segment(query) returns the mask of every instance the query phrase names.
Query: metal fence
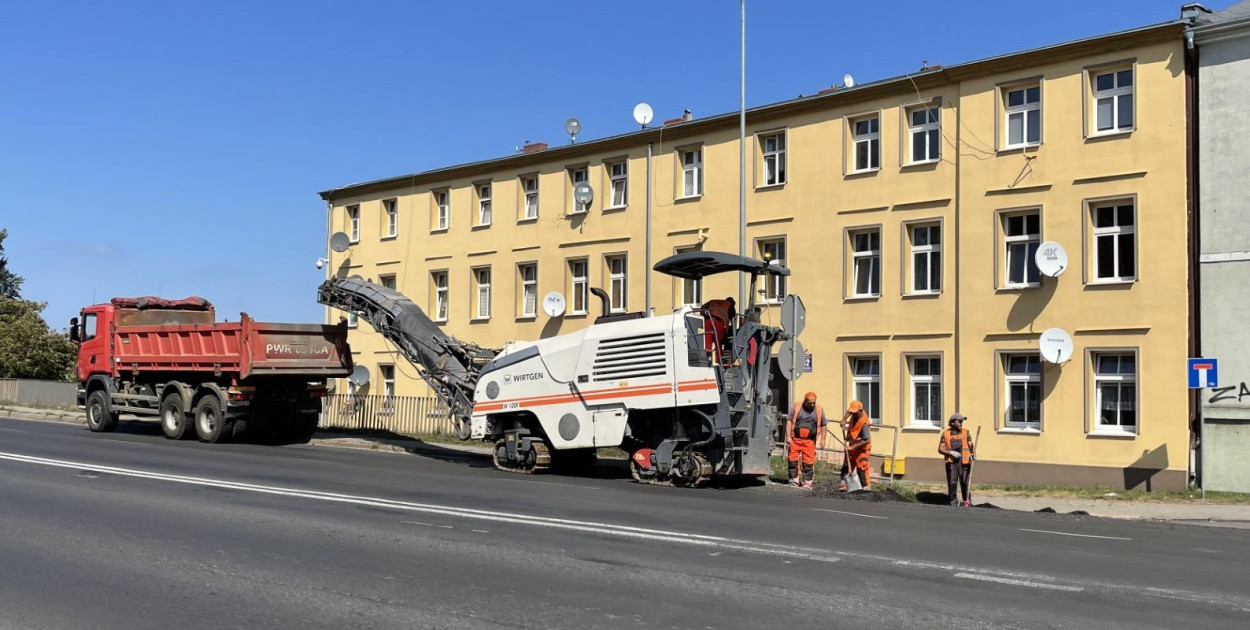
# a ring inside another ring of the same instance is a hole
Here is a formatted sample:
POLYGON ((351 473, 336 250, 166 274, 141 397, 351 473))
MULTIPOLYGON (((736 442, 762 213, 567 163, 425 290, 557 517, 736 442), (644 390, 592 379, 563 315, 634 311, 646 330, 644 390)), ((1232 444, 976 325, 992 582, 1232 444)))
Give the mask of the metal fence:
POLYGON ((455 426, 448 408, 433 397, 417 397, 339 394, 327 396, 323 399, 323 404, 319 427, 325 429, 374 430, 404 435, 425 435, 437 433, 455 434, 455 426))
POLYGON ((76 404, 76 384, 71 382, 21 379, 0 379, 0 402, 7 402, 22 405, 72 406, 76 404))

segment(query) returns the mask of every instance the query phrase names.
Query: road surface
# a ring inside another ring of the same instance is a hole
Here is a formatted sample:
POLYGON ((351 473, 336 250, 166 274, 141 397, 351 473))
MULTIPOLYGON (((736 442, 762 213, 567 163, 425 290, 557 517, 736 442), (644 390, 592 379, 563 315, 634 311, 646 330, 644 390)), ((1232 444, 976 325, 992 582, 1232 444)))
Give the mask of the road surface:
POLYGON ((483 457, 455 452, 409 455, 308 446, 212 445, 164 440, 157 425, 127 424, 113 434, 93 434, 78 425, 0 420, 0 628, 612 628, 1245 628, 1250 626, 1250 536, 1239 530, 974 509, 816 499, 785 487, 689 490, 639 486, 608 466, 595 478, 518 475, 494 471, 483 457))

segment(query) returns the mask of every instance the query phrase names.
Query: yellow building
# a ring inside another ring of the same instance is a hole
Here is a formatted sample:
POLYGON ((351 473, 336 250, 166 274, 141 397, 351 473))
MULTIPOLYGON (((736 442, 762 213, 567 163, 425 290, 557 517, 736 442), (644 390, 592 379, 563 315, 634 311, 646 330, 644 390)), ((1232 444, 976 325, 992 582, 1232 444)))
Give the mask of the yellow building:
MULTIPOLYGON (((788 291, 802 295, 810 317, 802 338, 813 365, 795 387, 818 392, 827 409, 861 398, 874 418, 877 457, 897 448, 907 479, 941 479, 937 431, 956 410, 980 433, 978 480, 1020 483, 1073 483, 1182 488, 1187 482, 1190 407, 1184 372, 1189 338, 1186 88, 1180 25, 1159 25, 905 76, 751 109, 747 113, 747 238, 751 255, 783 260, 794 275, 764 292, 777 304, 788 291), (1074 353, 1054 364, 1039 357, 1039 334, 1053 326, 1069 333, 1074 353), (1060 277, 1042 277, 1033 261, 1041 242, 1062 244, 1070 267, 1060 277)), ((661 311, 738 293, 736 278, 713 278, 703 287, 652 273, 650 304, 645 303, 647 150, 652 148, 652 263, 688 248, 738 252, 738 114, 683 120, 620 136, 552 148, 537 144, 516 155, 325 191, 331 231, 348 231, 354 245, 331 258, 330 271, 398 286, 455 336, 489 346, 559 334, 587 326, 600 309, 586 289, 599 286, 612 294, 613 309, 661 311), (568 313, 552 319, 539 303, 552 290, 566 296, 568 313), (577 207, 571 190, 584 180, 596 191, 590 207, 577 207)), ((424 395, 424 385, 381 338, 362 325, 350 335, 356 359, 376 374, 374 385, 401 395, 424 395)), ((789 393, 778 376, 781 405, 789 393)))

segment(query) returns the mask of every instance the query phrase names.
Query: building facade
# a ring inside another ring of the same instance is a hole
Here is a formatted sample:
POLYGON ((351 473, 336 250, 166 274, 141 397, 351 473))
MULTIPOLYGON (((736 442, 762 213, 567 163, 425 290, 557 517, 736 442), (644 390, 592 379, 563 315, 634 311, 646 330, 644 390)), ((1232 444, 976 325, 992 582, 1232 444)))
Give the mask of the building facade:
MULTIPOLYGON (((763 288, 764 320, 776 322, 786 293, 801 294, 809 312, 803 343, 812 355, 812 370, 797 382, 798 391, 816 390, 827 409, 862 400, 876 425, 874 455, 889 455, 895 443, 908 480, 942 478, 937 436, 948 415, 959 410, 980 433, 978 479, 985 482, 1102 484, 1117 487, 1183 488, 1187 482, 1191 409, 1184 379, 1189 340, 1188 225, 1183 25, 1171 23, 917 73, 747 110, 747 237, 749 255, 783 261, 793 275, 763 288), (1073 355, 1051 364, 1039 357, 1039 335, 1061 327, 1073 340, 1073 355), (1068 267, 1056 278, 1042 276, 1033 259, 1044 242, 1057 242, 1067 251, 1068 267)), ((738 115, 678 120, 641 132, 554 148, 530 147, 519 155, 325 191, 329 232, 347 231, 353 247, 331 255, 330 273, 367 277, 409 295, 452 335, 490 346, 560 334, 588 325, 601 309, 587 289, 600 286, 611 295, 610 310, 660 312, 738 293, 735 277, 686 283, 653 273, 647 298, 647 154, 651 147, 651 263, 689 248, 738 252, 738 115), (561 318, 544 315, 540 300, 552 290, 565 296, 568 310, 561 318), (584 180, 596 193, 586 208, 573 201, 573 187, 584 180)), ((350 336, 356 360, 374 372, 373 393, 424 394, 404 360, 365 324, 350 336)), ((784 409, 790 392, 778 375, 775 389, 784 409)))

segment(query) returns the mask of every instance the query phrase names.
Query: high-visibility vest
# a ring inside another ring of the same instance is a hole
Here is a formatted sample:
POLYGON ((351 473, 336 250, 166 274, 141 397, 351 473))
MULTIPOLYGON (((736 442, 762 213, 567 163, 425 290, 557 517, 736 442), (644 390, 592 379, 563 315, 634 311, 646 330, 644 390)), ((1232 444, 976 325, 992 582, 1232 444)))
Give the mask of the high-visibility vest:
MULTIPOLYGON (((870 425, 871 421, 865 412, 852 426, 847 432, 845 437, 847 446, 860 435, 866 425, 870 425)), ((870 450, 871 444, 871 440, 863 445, 850 450, 866 452, 870 450)))
POLYGON ((815 439, 819 433, 820 429, 820 420, 824 417, 822 408, 818 403, 815 408, 815 426, 812 434, 806 438, 803 438, 798 434, 799 428, 797 424, 797 420, 799 413, 802 408, 803 402, 795 403, 792 413, 791 419, 792 431, 792 435, 797 438, 804 439, 815 439))
MULTIPOLYGON (((967 429, 961 429, 959 432, 959 450, 962 455, 962 463, 967 464, 971 463, 971 449, 969 439, 969 434, 967 429)), ((952 433, 950 429, 945 429, 942 434, 942 441, 944 446, 949 453, 952 448, 952 433)), ((949 463, 954 460, 951 456, 947 454, 946 459, 949 463)))
POLYGON ((730 306, 728 300, 719 299, 708 301, 705 308, 711 316, 723 322, 728 323, 730 319, 729 312, 730 306))

